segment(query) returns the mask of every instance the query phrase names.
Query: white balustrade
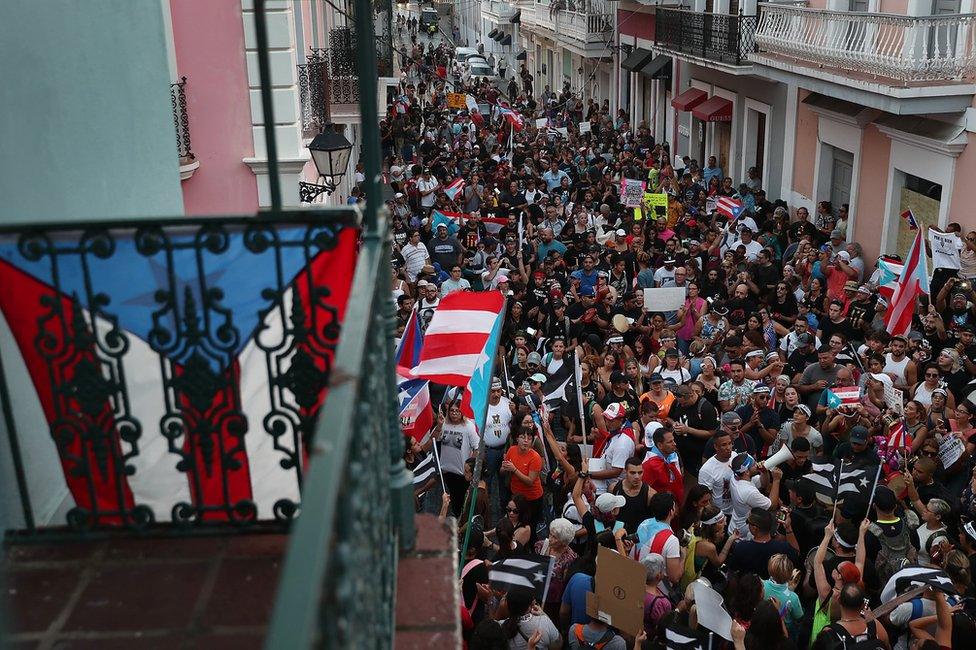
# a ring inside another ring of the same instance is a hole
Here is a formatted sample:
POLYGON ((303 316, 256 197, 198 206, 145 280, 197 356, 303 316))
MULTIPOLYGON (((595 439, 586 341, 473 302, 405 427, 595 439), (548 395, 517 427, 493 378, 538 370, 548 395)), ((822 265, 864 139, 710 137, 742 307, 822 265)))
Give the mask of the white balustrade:
POLYGON ((905 82, 971 79, 976 71, 976 43, 974 39, 975 14, 926 16, 831 11, 791 6, 775 3, 760 3, 760 23, 755 36, 760 51, 783 55, 823 65, 905 82))

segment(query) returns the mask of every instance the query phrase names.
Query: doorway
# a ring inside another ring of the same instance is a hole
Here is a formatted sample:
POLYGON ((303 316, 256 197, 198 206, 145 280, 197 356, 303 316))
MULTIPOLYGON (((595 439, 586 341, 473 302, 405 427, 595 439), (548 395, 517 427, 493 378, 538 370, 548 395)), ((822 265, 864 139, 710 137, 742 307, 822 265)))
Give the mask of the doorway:
POLYGON ((725 176, 735 177, 732 173, 731 166, 730 151, 732 132, 732 126, 731 122, 713 122, 713 149, 714 153, 717 157, 719 165, 723 171, 725 176))
POLYGON ((850 203, 854 157, 852 153, 833 147, 829 198, 833 212, 836 218, 840 205, 850 203))

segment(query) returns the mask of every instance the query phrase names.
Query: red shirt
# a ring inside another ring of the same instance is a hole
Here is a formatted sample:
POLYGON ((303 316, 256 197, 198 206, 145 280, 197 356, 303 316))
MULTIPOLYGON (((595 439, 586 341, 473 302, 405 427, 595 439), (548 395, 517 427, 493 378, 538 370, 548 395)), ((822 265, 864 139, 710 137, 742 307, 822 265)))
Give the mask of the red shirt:
POLYGON ((668 492, 674 495, 676 502, 680 505, 683 501, 683 478, 679 465, 675 463, 667 463, 661 456, 653 455, 643 463, 644 472, 642 481, 658 492, 668 492))

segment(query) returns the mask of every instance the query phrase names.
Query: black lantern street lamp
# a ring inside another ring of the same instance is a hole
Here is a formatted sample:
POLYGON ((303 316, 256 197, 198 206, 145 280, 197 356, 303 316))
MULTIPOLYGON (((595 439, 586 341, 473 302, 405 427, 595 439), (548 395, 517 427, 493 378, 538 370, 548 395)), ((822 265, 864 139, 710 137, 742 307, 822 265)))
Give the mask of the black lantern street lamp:
POLYGON ((308 148, 320 179, 325 179, 322 184, 309 183, 303 181, 299 183, 299 195, 301 203, 310 203, 323 193, 331 195, 338 186, 337 181, 345 174, 353 146, 343 134, 337 131, 331 123, 327 123, 321 132, 309 143, 308 148))

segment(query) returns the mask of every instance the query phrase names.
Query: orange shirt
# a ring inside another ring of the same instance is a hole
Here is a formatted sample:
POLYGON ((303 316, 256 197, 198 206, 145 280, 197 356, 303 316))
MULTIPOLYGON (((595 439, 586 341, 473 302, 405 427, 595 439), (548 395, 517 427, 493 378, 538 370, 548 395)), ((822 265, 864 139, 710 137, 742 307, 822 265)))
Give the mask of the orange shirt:
POLYGON ((664 399, 660 400, 654 398, 650 390, 640 395, 639 402, 650 401, 656 403, 658 407, 657 419, 664 420, 669 416, 670 409, 674 403, 676 398, 670 391, 666 391, 664 399))
MULTIPOLYGON (((510 462, 523 474, 527 475, 534 470, 541 473, 542 465, 542 458, 535 450, 529 449, 523 454, 517 446, 512 446, 506 453, 504 459, 510 462)), ((529 500, 536 500, 543 496, 541 477, 537 476, 532 485, 527 485, 513 474, 510 483, 510 489, 513 494, 520 494, 529 500)))

